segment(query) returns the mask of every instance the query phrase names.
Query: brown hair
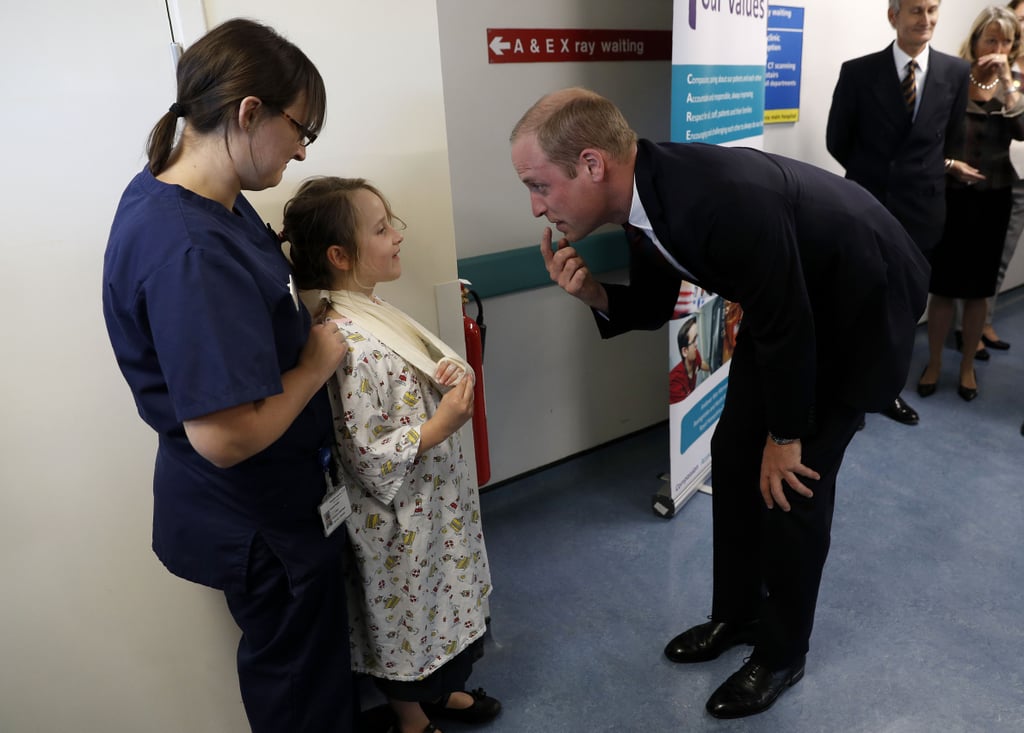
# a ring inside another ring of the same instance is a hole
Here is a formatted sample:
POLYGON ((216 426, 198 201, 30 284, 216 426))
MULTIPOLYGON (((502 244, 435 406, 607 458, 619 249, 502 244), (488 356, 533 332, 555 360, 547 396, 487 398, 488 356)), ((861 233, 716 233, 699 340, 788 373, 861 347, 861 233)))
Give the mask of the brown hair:
POLYGON ((526 112, 513 129, 509 140, 514 143, 521 135, 534 134, 541 149, 551 162, 562 167, 568 177, 575 178, 580 151, 589 147, 605 150, 614 160, 623 161, 628 159, 638 138, 620 111, 611 101, 587 89, 577 87, 558 91, 541 98, 526 112))
POLYGON ((354 263, 358 261, 357 232, 358 218, 352 194, 359 190, 365 190, 377 196, 383 203, 389 220, 401 222, 394 216, 389 202, 378 189, 362 178, 317 177, 303 181, 295 195, 285 204, 283 239, 291 243, 291 254, 296 282, 300 289, 331 289, 331 270, 327 257, 327 250, 332 246, 342 246, 354 263))
POLYGON ((180 58, 177 68, 177 99, 168 112, 164 114, 151 131, 147 148, 150 172, 157 176, 167 167, 172 156, 177 116, 185 116, 192 130, 205 135, 222 128, 226 139, 230 121, 237 113, 241 100, 248 96, 258 97, 268 109, 282 111, 304 94, 307 109, 305 125, 314 135, 322 128, 326 106, 326 94, 323 80, 317 69, 301 50, 267 26, 247 19, 232 19, 214 28, 188 48, 180 58))

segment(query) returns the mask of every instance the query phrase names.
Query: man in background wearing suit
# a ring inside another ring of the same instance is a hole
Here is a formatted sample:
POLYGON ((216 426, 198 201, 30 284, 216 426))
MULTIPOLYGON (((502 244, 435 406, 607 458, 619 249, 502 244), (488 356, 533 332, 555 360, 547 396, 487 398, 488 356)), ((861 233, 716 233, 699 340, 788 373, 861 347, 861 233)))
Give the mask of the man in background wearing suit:
POLYGON ((731 363, 726 400, 712 440, 714 589, 710 620, 671 639, 664 653, 675 662, 702 662, 740 644, 755 644, 751 658, 713 693, 705 707, 714 717, 735 718, 762 712, 803 676, 822 569, 829 549, 836 477, 847 446, 865 413, 890 403, 905 382, 916 324, 926 302, 929 266, 898 221, 858 185, 809 165, 752 149, 640 141, 613 103, 579 87, 544 96, 520 119, 511 136, 513 166, 528 189, 533 215, 546 217, 563 236, 553 252, 551 228, 543 231, 541 249, 551 280, 592 308, 603 338, 634 329, 656 329, 672 317, 682 277, 741 306, 744 313, 731 363), (607 222, 626 226, 631 245, 629 285, 599 283, 572 244, 607 222))
MULTIPOLYGON (((974 168, 957 159, 962 146, 969 68, 967 61, 935 51, 929 45, 939 14, 939 0, 889 0, 888 18, 897 35, 895 42, 881 51, 844 63, 835 89, 827 127, 827 149, 846 170, 846 177, 864 186, 899 220, 926 256, 942 237, 945 218, 945 176, 947 171, 966 180, 981 178, 974 168)), ((881 412, 901 423, 915 425, 920 417, 899 395, 881 412)))

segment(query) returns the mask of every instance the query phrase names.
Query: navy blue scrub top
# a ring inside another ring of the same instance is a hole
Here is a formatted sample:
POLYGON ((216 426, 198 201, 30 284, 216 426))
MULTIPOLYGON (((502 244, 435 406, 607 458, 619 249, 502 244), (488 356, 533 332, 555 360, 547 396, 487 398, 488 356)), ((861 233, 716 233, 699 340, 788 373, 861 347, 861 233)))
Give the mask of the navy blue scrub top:
POLYGON ((183 421, 282 393, 281 375, 295 366, 310 329, 309 313, 295 302, 289 286, 290 268, 277 239, 241 194, 233 211, 176 185, 161 183, 145 169, 128 184, 115 215, 104 260, 103 309, 109 335, 119 366, 133 393, 140 416, 160 435, 154 478, 153 549, 164 564, 176 575, 211 587, 244 590, 249 546, 255 533, 260 533, 285 565, 293 587, 328 563, 336 563, 344 531, 325 540, 318 510, 325 488, 318 453, 332 438, 332 419, 326 391, 320 390, 281 438, 262 452, 229 469, 219 469, 195 452, 185 436, 183 421))

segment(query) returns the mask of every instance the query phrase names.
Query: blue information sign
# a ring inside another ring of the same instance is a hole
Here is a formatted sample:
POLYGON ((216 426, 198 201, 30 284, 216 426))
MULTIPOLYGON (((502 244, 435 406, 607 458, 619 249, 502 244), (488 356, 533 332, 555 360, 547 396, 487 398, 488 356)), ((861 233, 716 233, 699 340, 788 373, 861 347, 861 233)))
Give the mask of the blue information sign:
POLYGON ((804 8, 796 7, 769 5, 767 25, 768 40, 765 76, 765 107, 764 120, 765 124, 788 122, 796 122, 799 118, 799 106, 804 18, 804 8))

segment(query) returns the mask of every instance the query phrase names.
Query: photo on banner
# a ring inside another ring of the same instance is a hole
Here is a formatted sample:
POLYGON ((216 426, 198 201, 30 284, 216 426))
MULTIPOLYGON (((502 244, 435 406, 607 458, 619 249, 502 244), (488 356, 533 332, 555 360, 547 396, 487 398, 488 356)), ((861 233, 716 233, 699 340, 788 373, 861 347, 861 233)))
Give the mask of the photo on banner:
MULTIPOLYGON (((674 9, 671 103, 671 138, 676 142, 763 147, 768 0, 675 0, 674 9)), ((666 493, 655 498, 655 511, 670 517, 698 490, 711 491, 710 441, 721 412, 728 383, 729 360, 741 315, 739 307, 684 281, 674 319, 669 323, 669 358, 676 399, 669 407, 670 439, 670 477, 666 493), (697 335, 694 345, 690 345, 690 333, 697 335)))
POLYGON ((669 389, 670 429, 669 443, 673 458, 671 481, 672 495, 681 505, 699 490, 708 491, 707 480, 710 473, 710 439, 723 407, 728 380, 728 367, 736 342, 742 311, 738 303, 731 302, 689 283, 683 283, 674 313, 669 325, 670 351, 669 389))

